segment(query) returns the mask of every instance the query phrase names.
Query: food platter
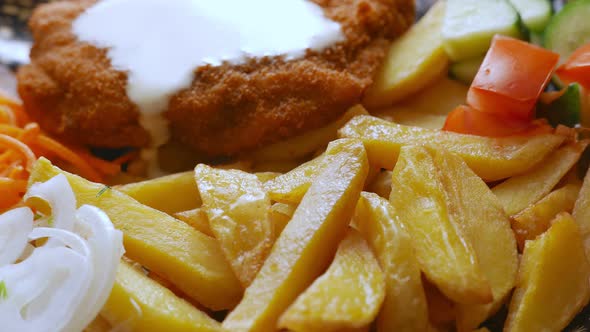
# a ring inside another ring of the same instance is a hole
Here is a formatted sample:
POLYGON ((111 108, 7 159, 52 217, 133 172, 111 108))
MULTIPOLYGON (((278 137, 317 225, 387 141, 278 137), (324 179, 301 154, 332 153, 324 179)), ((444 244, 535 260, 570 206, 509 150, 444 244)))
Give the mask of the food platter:
MULTIPOLYGON (((401 0, 390 16, 380 7, 360 6, 351 19, 342 18, 342 8, 320 7, 310 10, 299 0, 288 0, 290 8, 311 25, 289 33, 292 20, 283 32, 306 41, 292 49, 279 42, 266 50, 268 41, 260 42, 258 26, 236 16, 226 23, 215 6, 199 8, 218 20, 221 39, 254 36, 244 49, 213 45, 207 52, 224 54, 217 59, 202 55, 201 49, 162 39, 151 46, 119 32, 129 25, 151 28, 151 20, 166 8, 176 12, 180 27, 194 24, 187 3, 148 0, 143 12, 129 24, 124 5, 140 2, 105 0, 106 6, 71 3, 42 12, 31 20, 34 42, 26 24, 33 7, 45 1, 9 0, 0 5, 0 141, 6 170, 1 177, 0 229, 11 231, 9 260, 0 271, 0 304, 17 305, 11 292, 16 283, 17 268, 28 261, 50 261, 60 249, 66 257, 79 249, 81 275, 68 281, 89 288, 62 302, 72 313, 76 300, 89 307, 81 318, 63 317, 70 328, 92 332, 128 326, 132 330, 198 327, 210 331, 316 330, 349 328, 355 331, 385 330, 406 324, 417 329, 497 331, 527 330, 539 320, 573 332, 590 330, 590 286, 584 276, 590 272, 586 254, 590 225, 581 220, 590 213, 590 175, 586 176, 590 101, 585 73, 590 55, 590 37, 578 34, 575 47, 559 40, 560 33, 578 28, 567 22, 579 8, 590 11, 590 0, 578 0, 581 7, 567 6, 568 1, 523 0, 481 1, 483 8, 497 13, 497 23, 476 2, 417 0, 415 25, 401 0), (548 293, 556 299, 546 304, 564 315, 551 320, 542 315, 548 293), (528 2, 542 5, 541 13, 516 6, 528 2), (558 283, 560 268, 573 273, 564 277, 572 286, 558 283), (12 230, 9 223, 19 218, 27 221, 12 230), (93 273, 99 261, 107 268, 102 274, 93 273), (163 58, 166 71, 151 71, 163 58), (483 18, 482 27, 467 15, 483 18), (101 27, 107 17, 113 29, 101 27), (359 307, 355 295, 367 302, 359 307), (324 305, 325 311, 309 310, 324 305)), ((251 0, 255 5, 273 6, 272 0, 251 0)), ((67 287, 56 282, 53 291, 67 293, 67 287)), ((273 21, 278 32, 288 17, 273 21)), ((53 305, 46 310, 59 313, 61 306, 53 305)), ((198 22, 190 30, 207 29, 198 22)))

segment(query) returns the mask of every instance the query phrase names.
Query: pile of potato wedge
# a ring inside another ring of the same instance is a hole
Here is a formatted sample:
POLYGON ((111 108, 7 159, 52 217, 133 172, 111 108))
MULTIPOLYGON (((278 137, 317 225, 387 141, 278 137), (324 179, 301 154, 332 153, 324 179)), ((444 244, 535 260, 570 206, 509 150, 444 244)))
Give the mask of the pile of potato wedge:
POLYGON ((590 229, 590 176, 583 182, 577 175, 587 141, 579 140, 567 130, 531 137, 485 138, 403 125, 373 117, 357 106, 350 117, 320 137, 337 136, 318 156, 285 173, 256 172, 199 165, 193 171, 111 188, 62 171, 43 158, 36 163, 29 182, 45 181, 60 173, 66 174, 80 204, 93 204, 104 210, 117 228, 123 231, 126 253, 107 304, 87 331, 108 331, 121 328, 136 331, 466 331, 485 330, 482 324, 504 306, 509 307, 504 331, 560 331, 590 300, 590 265, 587 257, 590 229))

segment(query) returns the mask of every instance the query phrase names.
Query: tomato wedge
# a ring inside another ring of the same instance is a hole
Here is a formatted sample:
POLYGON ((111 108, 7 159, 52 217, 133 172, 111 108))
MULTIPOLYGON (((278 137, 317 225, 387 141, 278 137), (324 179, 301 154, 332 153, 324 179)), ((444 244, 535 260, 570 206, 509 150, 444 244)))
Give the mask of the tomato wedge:
POLYGON ((480 111, 499 115, 506 119, 532 120, 534 115, 534 107, 540 95, 549 81, 559 58, 558 54, 522 41, 504 36, 496 35, 493 40, 490 48, 468 92, 467 103, 472 107, 480 111))
POLYGON ((491 137, 499 137, 517 135, 532 135, 551 132, 552 128, 547 123, 542 121, 537 122, 518 120, 520 119, 507 119, 492 113, 478 111, 468 106, 460 105, 448 115, 443 130, 464 134, 491 137))
POLYGON ((590 43, 577 49, 570 57, 565 64, 564 64, 557 69, 556 73, 562 81, 568 83, 577 82, 587 89, 590 89, 590 43))

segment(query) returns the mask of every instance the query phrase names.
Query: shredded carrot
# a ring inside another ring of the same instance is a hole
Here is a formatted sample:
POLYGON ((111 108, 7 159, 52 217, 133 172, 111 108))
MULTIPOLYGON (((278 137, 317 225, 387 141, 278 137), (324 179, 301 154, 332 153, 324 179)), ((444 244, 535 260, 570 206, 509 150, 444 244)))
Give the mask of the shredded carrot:
POLYGON ((8 150, 16 151, 20 153, 24 159, 27 171, 31 170, 36 159, 35 155, 27 145, 20 141, 16 139, 6 135, 0 134, 0 146, 8 150))
POLYGON ((122 165, 117 161, 109 162, 93 156, 87 149, 70 147, 44 134, 38 124, 30 121, 29 117, 19 102, 0 93, 0 212, 17 204, 21 199, 26 190, 29 175, 37 158, 43 156, 60 162, 64 162, 71 166, 82 176, 92 181, 103 182, 103 176, 117 175, 120 171, 122 165))

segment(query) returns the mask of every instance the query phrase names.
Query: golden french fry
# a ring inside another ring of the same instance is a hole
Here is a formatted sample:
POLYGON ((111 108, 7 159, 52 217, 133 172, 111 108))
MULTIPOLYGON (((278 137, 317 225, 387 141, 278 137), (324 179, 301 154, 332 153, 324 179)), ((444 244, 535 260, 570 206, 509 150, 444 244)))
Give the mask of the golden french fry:
POLYGON ((264 171, 262 172, 258 172, 254 173, 259 180, 263 183, 265 183, 281 175, 281 173, 274 171, 264 171))
POLYGON ((393 208, 389 202, 373 193, 362 192, 357 206, 355 217, 358 229, 363 235, 376 255, 385 276, 386 293, 384 302, 378 317, 376 326, 378 332, 395 331, 426 331, 428 327, 428 309, 422 284, 420 267, 414 252, 410 236, 405 227, 398 219, 393 208))
POLYGON ((200 197, 194 180, 194 176, 193 172, 183 172, 153 179, 114 187, 119 191, 125 193, 143 204, 171 215, 175 213, 192 209, 199 207, 201 203, 200 197))
POLYGON ((515 176, 494 187, 492 190, 500 200, 507 214, 511 216, 516 214, 538 201, 550 192, 575 164, 588 144, 588 142, 577 142, 579 143, 569 144, 557 150, 551 154, 541 163, 529 171, 523 174, 515 176))
POLYGON ((561 331, 588 302, 590 298, 590 266, 586 257, 583 245, 583 240, 577 224, 569 214, 563 213, 558 216, 549 230, 535 240, 526 242, 518 277, 517 286, 513 294, 504 331, 561 331))
POLYGON ((346 329, 356 329, 368 326, 377 315, 385 296, 385 283, 384 276, 375 257, 366 242, 356 230, 349 229, 346 236, 340 244, 333 262, 325 273, 313 282, 280 317, 277 327, 298 332, 311 332, 332 331, 336 332, 346 329))
POLYGON ((462 230, 465 240, 470 243, 476 255, 479 266, 484 276, 489 283, 493 296, 493 302, 486 304, 456 304, 457 331, 470 331, 476 328, 499 309, 514 286, 516 280, 518 261, 515 237, 511 229, 509 219, 504 212, 501 204, 489 188, 467 165, 460 157, 444 151, 434 151, 434 160, 442 177, 442 182, 448 196, 449 213, 453 215, 453 219, 462 230))
POLYGON ((269 217, 270 199, 256 175, 237 170, 230 170, 216 169, 204 164, 198 164, 195 169, 195 178, 203 203, 202 209, 207 215, 212 233, 219 242, 222 250, 244 288, 248 286, 254 278, 269 253, 275 238, 273 225, 269 217))
POLYGON ((434 158, 426 148, 417 146, 403 146, 401 150, 399 159, 393 171, 392 186, 390 201, 399 217, 406 226, 412 238, 417 258, 425 275, 449 298, 460 303, 488 303, 492 301, 492 290, 478 262, 477 253, 458 224, 457 217, 452 212, 452 206, 448 206, 449 196, 443 186, 441 173, 436 167, 434 158))
POLYGON ((373 181, 367 186, 366 190, 370 192, 374 192, 381 197, 388 199, 390 195, 391 191, 391 184, 392 172, 387 170, 381 170, 377 175, 373 181))
POLYGON ((530 137, 521 136, 496 138, 481 137, 400 125, 370 116, 358 116, 354 118, 339 131, 339 136, 361 139, 365 145, 371 166, 389 169, 394 167, 402 146, 416 144, 428 146, 434 149, 444 149, 461 156, 475 173, 487 181, 497 180, 523 173, 541 161, 565 140, 563 136, 549 134, 530 137))
POLYGON ((265 188, 268 192, 271 199, 274 201, 290 204, 299 204, 299 203, 309 188, 313 178, 322 170, 324 159, 324 155, 321 155, 299 166, 291 171, 277 177, 264 184, 265 188))
POLYGON ((329 264, 339 243, 347 229, 368 172, 368 163, 363 144, 355 140, 338 140, 331 143, 327 149, 336 155, 332 163, 328 164, 315 179, 292 218, 275 243, 269 256, 253 282, 246 290, 242 301, 228 316, 223 323, 224 327, 232 331, 271 331, 275 329, 278 318, 297 296, 309 286, 316 277, 320 275, 329 264))
POLYGON ((209 221, 207 216, 205 212, 204 212, 202 208, 198 208, 190 210, 176 213, 175 212, 174 217, 184 222, 192 227, 197 230, 209 236, 214 237, 214 235, 209 225, 209 221))
POLYGON ((512 228, 515 234, 520 252, 524 249, 525 241, 534 239, 549 229, 551 221, 561 212, 571 212, 581 189, 579 184, 568 184, 563 187, 555 190, 536 203, 523 210, 512 218, 512 228))
POLYGON ((375 76, 375 82, 367 91, 363 102, 372 107, 380 107, 389 105, 394 102, 402 99, 420 90, 438 78, 446 75, 449 59, 443 47, 441 35, 442 25, 445 14, 445 1, 438 1, 432 7, 418 22, 392 44, 382 66, 375 76))
POLYGON ((356 105, 351 108, 335 121, 324 127, 306 132, 302 135, 290 138, 267 146, 248 154, 250 158, 258 162, 267 161, 288 161, 297 160, 305 157, 309 157, 315 151, 325 148, 329 142, 337 138, 337 130, 339 129, 351 119, 355 116, 365 114, 370 114, 360 105, 356 105))
POLYGON ((135 269, 127 263, 122 261, 117 272, 116 282, 106 303, 101 312, 102 316, 113 326, 119 327, 119 330, 140 331, 205 331, 218 332, 222 331, 220 324, 184 300, 178 297, 169 290, 146 276, 142 272, 135 269))
POLYGON ((279 236, 282 231, 286 226, 291 219, 297 207, 296 205, 281 203, 276 203, 271 206, 270 213, 270 217, 275 226, 276 233, 277 237, 279 236))
POLYGON ((96 206, 104 211, 110 218, 115 227, 123 232, 126 255, 151 270, 166 278, 187 295, 207 307, 215 310, 230 309, 240 300, 242 289, 216 240, 197 231, 186 224, 173 218, 167 214, 141 204, 127 195, 99 184, 90 182, 78 176, 65 172, 54 166, 46 159, 40 158, 35 164, 30 177, 30 183, 44 182, 59 174, 64 174, 75 192, 78 205, 88 204, 96 206))
POLYGON ((447 114, 461 104, 465 102, 468 90, 467 86, 454 80, 444 77, 432 85, 426 88, 420 92, 389 108, 375 111, 374 116, 403 125, 420 127, 430 129, 441 129, 446 121, 447 114))
MULTIPOLYGON (((586 238, 590 231, 590 168, 586 175, 581 188, 573 210, 573 215, 578 225, 583 236, 586 238)), ((587 250, 590 254, 590 247, 589 249, 587 245, 587 250)))

